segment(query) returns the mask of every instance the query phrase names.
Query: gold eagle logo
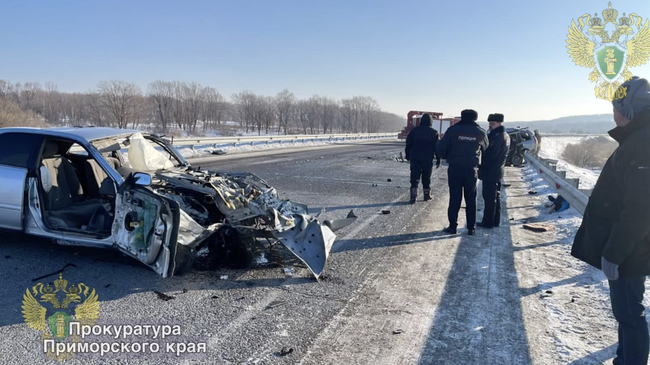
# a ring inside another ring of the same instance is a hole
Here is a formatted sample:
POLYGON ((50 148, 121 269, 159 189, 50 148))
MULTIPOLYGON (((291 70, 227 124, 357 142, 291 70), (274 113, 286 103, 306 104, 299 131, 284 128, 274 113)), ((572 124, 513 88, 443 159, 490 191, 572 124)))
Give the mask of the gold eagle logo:
POLYGON ((632 78, 632 73, 627 69, 644 65, 650 58, 650 27, 647 18, 642 26, 643 19, 634 12, 627 17, 624 13, 617 21, 618 11, 612 8, 610 1, 609 7, 602 12, 602 20, 597 13, 592 17, 588 13, 578 19, 578 25, 573 19, 568 29, 567 42, 568 52, 576 65, 594 70, 589 74, 589 81, 596 82, 595 93, 597 98, 611 101, 625 96, 626 89, 618 90, 622 83, 632 78), (613 29, 610 36, 607 28, 613 29))
MULTIPOLYGON (((53 282, 53 287, 49 284, 37 283, 23 295, 22 312, 25 321, 29 327, 43 333, 42 340, 44 345, 46 340, 53 340, 57 342, 64 342, 68 341, 79 342, 79 335, 69 332, 69 323, 76 321, 82 326, 90 326, 94 325, 99 315, 100 307, 95 289, 91 289, 83 283, 68 285, 68 281, 63 278, 61 272, 59 278, 53 282), (49 309, 39 303, 46 303, 49 309), (75 307, 73 315, 71 306, 75 307)), ((61 361, 74 357, 74 352, 60 352, 59 356, 45 347, 48 357, 61 361)))

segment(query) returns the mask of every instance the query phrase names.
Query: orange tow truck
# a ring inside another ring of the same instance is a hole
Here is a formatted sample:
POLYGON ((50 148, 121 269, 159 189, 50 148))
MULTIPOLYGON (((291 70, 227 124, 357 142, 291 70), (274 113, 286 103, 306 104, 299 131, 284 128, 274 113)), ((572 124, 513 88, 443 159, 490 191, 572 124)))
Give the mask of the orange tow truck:
POLYGON ((448 128, 456 123, 460 121, 460 117, 448 118, 442 118, 443 113, 438 112, 418 111, 410 111, 407 115, 407 125, 403 129, 398 136, 399 139, 406 139, 411 130, 416 126, 419 126, 421 118, 423 114, 430 114, 432 118, 432 127, 436 129, 441 137, 448 128))

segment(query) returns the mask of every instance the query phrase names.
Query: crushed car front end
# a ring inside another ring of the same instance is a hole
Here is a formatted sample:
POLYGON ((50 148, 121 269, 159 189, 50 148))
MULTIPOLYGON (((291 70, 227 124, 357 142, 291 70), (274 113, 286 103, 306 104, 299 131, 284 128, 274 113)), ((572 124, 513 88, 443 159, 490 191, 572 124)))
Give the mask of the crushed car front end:
POLYGON ((236 244, 245 245, 260 239, 283 244, 294 255, 307 265, 317 279, 322 272, 335 239, 335 231, 352 223, 357 218, 352 214, 342 220, 320 222, 317 217, 309 214, 306 205, 280 199, 277 191, 261 178, 251 173, 237 173, 203 170, 192 167, 173 146, 166 141, 155 136, 146 134, 142 137, 161 145, 157 150, 137 151, 134 147, 140 136, 131 139, 128 155, 131 167, 120 174, 130 173, 131 179, 126 179, 123 190, 139 185, 132 175, 147 172, 151 179, 145 185, 150 192, 163 199, 165 203, 155 203, 153 198, 150 203, 139 203, 140 208, 133 207, 133 199, 126 198, 118 202, 117 211, 140 211, 135 217, 128 217, 128 212, 116 219, 117 228, 134 226, 133 221, 139 221, 146 225, 143 232, 151 232, 155 235, 171 234, 167 239, 134 240, 133 245, 169 241, 177 247, 170 247, 168 254, 173 256, 165 262, 177 268, 162 276, 168 276, 188 268, 197 251, 205 247, 215 249, 215 242, 224 243, 227 232, 236 231, 236 244), (163 229, 173 221, 174 229, 163 229), (160 210, 168 210, 161 218, 160 210), (177 163, 167 163, 175 159, 177 163))

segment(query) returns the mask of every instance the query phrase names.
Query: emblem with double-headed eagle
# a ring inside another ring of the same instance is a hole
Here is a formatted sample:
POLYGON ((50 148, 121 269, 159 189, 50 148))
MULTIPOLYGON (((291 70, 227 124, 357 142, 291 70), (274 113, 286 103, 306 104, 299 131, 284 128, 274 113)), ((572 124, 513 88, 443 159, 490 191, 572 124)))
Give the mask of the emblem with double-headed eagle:
MULTIPOLYGON (((59 278, 54 281, 53 287, 49 284, 37 283, 23 295, 22 314, 29 327, 43 333, 42 341, 48 340, 80 342, 78 336, 73 333, 69 333, 69 323, 76 321, 82 326, 90 326, 94 325, 99 315, 100 307, 96 293, 83 283, 68 285, 68 281, 63 278, 61 272, 59 278), (48 309, 39 303, 47 303, 48 309), (71 314, 74 309, 74 315, 71 314), (70 308, 72 304, 74 308, 70 308)), ((52 352, 47 351, 47 356, 61 361, 73 357, 75 353, 69 352, 60 353, 58 357, 52 352)))
POLYGON ((619 86, 634 75, 628 69, 644 65, 650 58, 650 26, 647 18, 643 24, 643 19, 635 13, 626 16, 624 12, 618 20, 618 11, 613 9, 610 1, 608 8, 602 12, 602 20, 596 12, 593 17, 588 13, 578 19, 578 24, 572 20, 567 39, 568 52, 576 65, 593 69, 589 76, 589 80, 597 83, 595 90, 596 97, 610 101, 624 97, 626 92, 624 88, 619 90, 619 86), (610 36, 607 28, 613 29, 610 36))

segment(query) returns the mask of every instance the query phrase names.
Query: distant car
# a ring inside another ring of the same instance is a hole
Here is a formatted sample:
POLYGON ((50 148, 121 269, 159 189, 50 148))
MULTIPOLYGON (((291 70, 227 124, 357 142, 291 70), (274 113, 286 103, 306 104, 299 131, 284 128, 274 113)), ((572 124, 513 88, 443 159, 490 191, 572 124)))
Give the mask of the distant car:
POLYGON ((316 217, 309 215, 305 205, 279 199, 276 190, 259 177, 249 173, 229 173, 194 169, 169 142, 152 134, 134 130, 92 127, 69 127, 45 129, 21 128, 0 128, 0 228, 15 230, 31 235, 51 238, 62 244, 115 248, 147 265, 164 278, 189 269, 199 247, 230 244, 226 240, 237 240, 263 238, 281 242, 310 268, 317 278, 321 273, 334 240, 334 231, 351 223, 356 218, 351 215, 346 219, 321 224, 316 217))
POLYGON ((533 132, 526 128, 505 128, 510 137, 510 148, 506 163, 507 165, 520 166, 525 162, 524 152, 529 151, 535 151, 538 143, 533 132))

